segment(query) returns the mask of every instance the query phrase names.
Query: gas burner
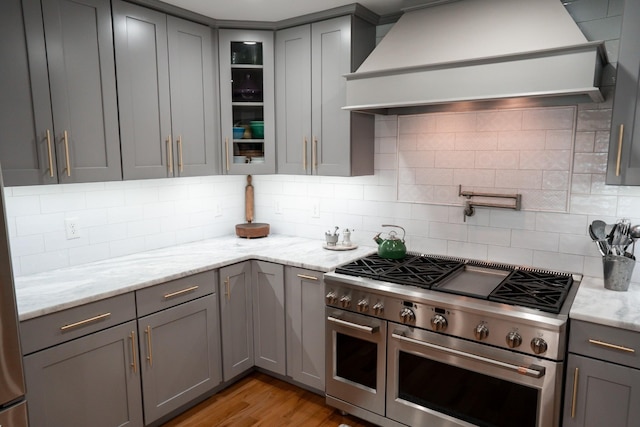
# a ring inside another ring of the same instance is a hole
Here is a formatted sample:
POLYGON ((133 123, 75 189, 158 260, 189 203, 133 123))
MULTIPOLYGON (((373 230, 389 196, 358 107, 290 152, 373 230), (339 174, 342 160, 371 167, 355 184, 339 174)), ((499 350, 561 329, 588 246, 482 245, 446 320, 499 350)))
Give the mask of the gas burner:
POLYGON ((367 257, 356 260, 337 268, 335 272, 348 275, 377 279, 381 276, 380 275, 406 262, 405 259, 398 260, 384 259, 375 254, 367 257))
POLYGON ((527 270, 523 270, 517 269, 510 274, 498 287, 491 292, 488 298, 491 301, 499 302, 533 308, 552 313, 559 313, 559 312, 573 282, 573 275, 545 271, 527 270))
POLYGON ((429 289, 431 285, 462 266, 464 264, 460 260, 409 254, 401 260, 394 260, 384 259, 374 255, 354 261, 336 269, 336 273, 365 277, 399 284, 416 286, 429 289))

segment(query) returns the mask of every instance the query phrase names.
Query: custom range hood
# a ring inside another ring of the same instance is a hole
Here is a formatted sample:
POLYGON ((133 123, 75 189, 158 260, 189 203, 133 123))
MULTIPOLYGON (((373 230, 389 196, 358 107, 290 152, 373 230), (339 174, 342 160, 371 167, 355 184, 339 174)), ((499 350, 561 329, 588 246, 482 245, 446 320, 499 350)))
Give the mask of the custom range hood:
POLYGON ((603 42, 589 42, 559 0, 445 0, 434 2, 406 11, 354 74, 346 75, 346 109, 381 114, 409 114, 426 111, 475 109, 480 107, 552 105, 602 101, 603 97, 598 87, 603 66, 607 61, 603 42))

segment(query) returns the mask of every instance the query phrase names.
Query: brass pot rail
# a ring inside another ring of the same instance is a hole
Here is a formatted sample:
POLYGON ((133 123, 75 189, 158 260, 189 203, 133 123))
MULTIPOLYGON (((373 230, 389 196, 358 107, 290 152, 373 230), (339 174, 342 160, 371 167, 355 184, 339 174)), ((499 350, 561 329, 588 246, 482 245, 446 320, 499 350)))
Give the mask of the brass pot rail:
POLYGON ((475 207, 484 207, 495 208, 510 209, 519 211, 521 208, 521 204, 522 194, 510 194, 488 193, 480 192, 462 191, 462 186, 459 184, 459 197, 461 196, 467 198, 464 208, 464 220, 466 223, 466 217, 475 215, 475 207), (514 201, 511 205, 498 203, 482 202, 475 202, 471 200, 474 197, 490 198, 511 199, 514 201))

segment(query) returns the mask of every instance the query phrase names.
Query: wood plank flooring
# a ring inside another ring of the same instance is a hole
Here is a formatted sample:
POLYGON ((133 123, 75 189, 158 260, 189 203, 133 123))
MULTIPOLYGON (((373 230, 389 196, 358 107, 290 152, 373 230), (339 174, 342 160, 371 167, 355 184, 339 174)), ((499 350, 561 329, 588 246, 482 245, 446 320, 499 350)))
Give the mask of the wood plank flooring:
POLYGON ((374 427, 374 425, 352 416, 342 416, 338 410, 326 405, 323 397, 259 372, 255 372, 186 412, 166 423, 161 427, 236 427, 259 426, 279 427, 283 426, 308 427, 337 427, 343 423, 351 427, 374 427))

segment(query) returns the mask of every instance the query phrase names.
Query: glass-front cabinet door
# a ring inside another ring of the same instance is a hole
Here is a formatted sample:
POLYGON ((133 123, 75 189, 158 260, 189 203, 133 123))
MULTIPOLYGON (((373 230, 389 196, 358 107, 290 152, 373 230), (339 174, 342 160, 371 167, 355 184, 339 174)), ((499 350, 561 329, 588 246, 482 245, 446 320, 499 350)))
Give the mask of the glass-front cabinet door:
POLYGON ((273 56, 273 33, 269 31, 220 30, 219 47, 221 114, 221 122, 223 150, 223 168, 226 174, 275 173, 274 61, 273 56))

